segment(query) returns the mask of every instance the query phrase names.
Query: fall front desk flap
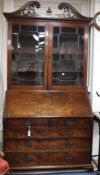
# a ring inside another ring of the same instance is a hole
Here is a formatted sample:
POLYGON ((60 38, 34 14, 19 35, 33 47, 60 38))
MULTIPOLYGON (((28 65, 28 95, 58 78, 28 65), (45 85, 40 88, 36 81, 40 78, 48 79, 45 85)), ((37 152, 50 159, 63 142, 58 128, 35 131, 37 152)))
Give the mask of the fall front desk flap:
POLYGON ((91 107, 90 104, 87 93, 85 92, 24 92, 20 91, 18 92, 14 92, 8 91, 6 94, 5 100, 4 117, 38 117, 39 116, 44 117, 57 117, 72 117, 76 116, 79 117, 87 117, 92 115, 91 107))

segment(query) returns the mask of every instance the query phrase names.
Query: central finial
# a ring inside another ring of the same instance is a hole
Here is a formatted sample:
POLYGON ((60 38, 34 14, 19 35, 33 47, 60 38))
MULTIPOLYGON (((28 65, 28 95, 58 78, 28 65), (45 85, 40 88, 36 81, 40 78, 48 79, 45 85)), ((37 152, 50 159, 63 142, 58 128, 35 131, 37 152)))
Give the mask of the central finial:
POLYGON ((49 16, 52 12, 51 8, 49 7, 48 6, 47 14, 49 14, 49 16))

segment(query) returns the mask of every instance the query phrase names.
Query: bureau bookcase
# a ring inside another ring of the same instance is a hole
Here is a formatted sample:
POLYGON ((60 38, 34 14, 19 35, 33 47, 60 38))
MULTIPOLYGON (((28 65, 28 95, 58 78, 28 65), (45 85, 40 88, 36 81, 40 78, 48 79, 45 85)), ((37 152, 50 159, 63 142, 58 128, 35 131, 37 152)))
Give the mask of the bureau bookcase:
POLYGON ((40 3, 36 1, 31 1, 26 4, 17 11, 10 13, 4 13, 8 24, 8 58, 7 83, 8 85, 5 97, 4 112, 3 125, 4 129, 3 134, 4 141, 3 146, 5 154, 5 157, 9 163, 12 171, 26 171, 30 172, 39 171, 49 171, 69 169, 92 169, 92 143, 93 121, 93 117, 87 90, 87 65, 88 57, 89 29, 92 18, 82 16, 70 5, 66 3, 62 3, 58 6, 60 13, 54 15, 50 8, 49 8, 45 14, 36 13, 37 9, 40 8, 40 3))

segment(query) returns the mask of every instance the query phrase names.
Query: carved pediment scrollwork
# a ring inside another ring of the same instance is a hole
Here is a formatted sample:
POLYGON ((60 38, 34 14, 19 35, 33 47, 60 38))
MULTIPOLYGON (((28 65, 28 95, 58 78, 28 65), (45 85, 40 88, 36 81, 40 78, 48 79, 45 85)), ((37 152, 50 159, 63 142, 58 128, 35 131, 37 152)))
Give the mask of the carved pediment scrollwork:
POLYGON ((74 9, 70 4, 66 3, 60 3, 58 7, 60 10, 63 10, 63 16, 66 18, 80 18, 83 16, 77 12, 78 11, 74 9))
POLYGON ((18 16, 27 16, 31 17, 37 15, 37 13, 35 11, 35 7, 38 8, 40 8, 40 3, 36 1, 31 1, 27 3, 18 10, 15 12, 14 13, 18 16))
POLYGON ((69 4, 67 3, 60 3, 58 7, 59 10, 62 10, 61 13, 57 14, 53 13, 50 7, 48 9, 46 12, 47 13, 36 13, 35 9, 38 8, 40 8, 41 5, 40 4, 38 1, 30 1, 27 3, 19 9, 17 11, 9 13, 4 13, 4 16, 7 18, 11 18, 9 17, 14 18, 37 18, 37 19, 41 18, 46 19, 44 18, 49 19, 56 19, 71 20, 76 19, 74 20, 91 21, 92 19, 93 18, 86 17, 82 15, 74 8, 69 4))
POLYGON ((18 14, 17 12, 17 15, 26 16, 27 15, 28 16, 32 16, 36 14, 35 10, 35 6, 36 8, 40 8, 40 3, 36 1, 32 1, 26 4, 26 5, 21 8, 20 9, 18 14))

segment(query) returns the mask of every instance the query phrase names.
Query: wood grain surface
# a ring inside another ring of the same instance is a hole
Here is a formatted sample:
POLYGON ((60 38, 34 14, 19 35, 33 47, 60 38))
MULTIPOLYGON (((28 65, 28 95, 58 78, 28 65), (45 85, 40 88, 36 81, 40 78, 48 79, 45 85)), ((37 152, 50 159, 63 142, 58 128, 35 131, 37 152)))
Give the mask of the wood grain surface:
POLYGON ((54 117, 54 116, 61 117, 63 116, 68 117, 70 116, 75 117, 73 116, 81 117, 90 116, 92 115, 91 108, 90 106, 88 97, 86 92, 28 92, 16 91, 14 92, 7 92, 6 96, 5 107, 4 116, 7 117, 28 117, 26 116, 33 117, 47 116, 54 117))

